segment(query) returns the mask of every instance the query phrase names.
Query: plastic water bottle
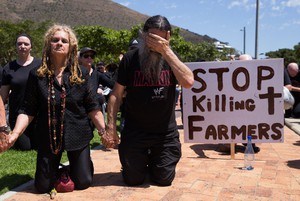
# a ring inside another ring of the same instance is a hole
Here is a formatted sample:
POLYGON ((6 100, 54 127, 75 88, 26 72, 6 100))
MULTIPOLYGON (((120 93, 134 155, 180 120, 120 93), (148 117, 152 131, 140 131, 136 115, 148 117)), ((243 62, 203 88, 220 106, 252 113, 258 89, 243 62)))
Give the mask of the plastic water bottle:
POLYGON ((242 169, 247 170, 251 170, 255 168, 253 166, 255 161, 255 156, 254 151, 252 145, 252 137, 250 136, 248 136, 248 139, 246 148, 244 154, 244 168, 242 169))

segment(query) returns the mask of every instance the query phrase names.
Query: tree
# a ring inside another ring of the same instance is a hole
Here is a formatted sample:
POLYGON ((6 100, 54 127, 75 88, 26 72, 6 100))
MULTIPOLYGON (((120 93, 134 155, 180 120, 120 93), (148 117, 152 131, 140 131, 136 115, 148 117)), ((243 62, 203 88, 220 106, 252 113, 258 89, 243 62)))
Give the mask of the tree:
POLYGON ((298 44, 294 46, 295 55, 293 56, 295 56, 295 60, 294 61, 298 63, 300 63, 300 43, 298 43, 298 44))
MULTIPOLYGON (((130 30, 114 30, 99 26, 78 26, 73 28, 77 35, 79 48, 86 47, 90 47, 98 51, 94 62, 103 61, 106 63, 118 63, 119 59, 118 57, 120 53, 125 53, 128 49, 129 42, 134 38, 143 37, 140 35, 143 24, 134 25, 130 30)), ((43 37, 46 30, 51 22, 49 21, 40 23, 36 23, 27 20, 16 24, 8 22, 0 21, 0 40, 2 41, 2 45, 7 48, 0 50, 0 65, 4 65, 8 62, 13 60, 16 58, 15 45, 15 37, 20 33, 24 32, 28 34, 32 37, 33 46, 32 55, 36 57, 41 57, 43 45, 43 37)), ((193 62, 201 60, 209 61, 213 61, 217 59, 227 60, 228 55, 235 51, 234 49, 226 49, 222 52, 219 52, 211 42, 205 42, 194 44, 185 40, 180 34, 180 29, 175 27, 172 31, 172 36, 170 42, 171 47, 179 56, 184 62, 193 62)))
POLYGON ((32 40, 32 55, 36 57, 40 57, 41 56, 41 52, 43 40, 43 36, 46 30, 46 29, 50 23, 50 21, 48 21, 40 23, 35 23, 29 20, 26 20, 19 23, 14 24, 10 22, 0 20, 0 39, 2 47, 6 47, 0 49, 0 65, 3 66, 7 63, 15 59, 16 59, 16 36, 22 33, 25 33, 31 36, 32 40))
POLYGON ((267 52, 266 55, 267 56, 270 58, 284 58, 284 66, 286 66, 290 63, 293 62, 297 62, 298 64, 299 60, 299 58, 298 60, 295 53, 297 52, 295 50, 284 48, 285 49, 280 49, 276 51, 267 52))
POLYGON ((101 60, 106 63, 119 62, 118 57, 120 53, 128 49, 128 43, 132 37, 132 33, 128 30, 122 30, 118 31, 103 27, 99 26, 81 26, 73 28, 77 34, 79 42, 79 48, 85 47, 89 47, 93 49, 97 52, 95 63, 101 60))

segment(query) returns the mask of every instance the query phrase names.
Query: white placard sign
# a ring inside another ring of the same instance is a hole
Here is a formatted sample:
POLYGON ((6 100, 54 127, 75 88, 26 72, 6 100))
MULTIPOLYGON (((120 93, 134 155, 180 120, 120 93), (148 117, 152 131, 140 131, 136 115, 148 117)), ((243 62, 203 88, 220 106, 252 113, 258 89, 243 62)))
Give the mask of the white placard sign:
POLYGON ((283 110, 283 59, 266 59, 262 60, 234 61, 185 63, 193 71, 195 80, 194 85, 189 89, 183 89, 183 108, 184 136, 185 142, 218 143, 239 143, 247 141, 247 135, 251 135, 253 143, 258 142, 283 142, 284 115, 283 110))

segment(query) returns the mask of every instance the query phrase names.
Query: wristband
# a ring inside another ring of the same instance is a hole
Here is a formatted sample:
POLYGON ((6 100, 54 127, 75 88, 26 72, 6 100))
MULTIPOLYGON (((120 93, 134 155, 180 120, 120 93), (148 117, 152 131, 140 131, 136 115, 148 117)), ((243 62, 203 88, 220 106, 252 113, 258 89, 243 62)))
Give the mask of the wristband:
POLYGON ((0 132, 3 132, 7 134, 8 135, 11 131, 10 127, 7 125, 3 126, 0 127, 0 132))
POLYGON ((98 132, 99 135, 102 136, 106 133, 106 131, 103 127, 103 129, 100 129, 98 132))

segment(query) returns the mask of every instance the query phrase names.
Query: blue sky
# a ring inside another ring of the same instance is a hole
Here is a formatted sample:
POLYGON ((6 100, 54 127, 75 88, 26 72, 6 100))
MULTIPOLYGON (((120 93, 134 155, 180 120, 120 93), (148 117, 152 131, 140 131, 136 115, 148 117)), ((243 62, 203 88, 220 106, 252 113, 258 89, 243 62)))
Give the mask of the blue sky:
MULTIPOLYGON (((167 17, 171 24, 202 35, 207 35, 220 41, 225 42, 238 50, 243 51, 243 28, 246 27, 246 53, 255 56, 255 37, 256 15, 256 0, 167 0, 113 0, 113 1, 143 14, 151 16, 159 14, 167 17)), ((287 48, 291 49, 300 42, 300 0, 260 0, 259 18, 258 47, 258 54, 265 53, 271 51, 275 51, 282 48, 287 48)))

